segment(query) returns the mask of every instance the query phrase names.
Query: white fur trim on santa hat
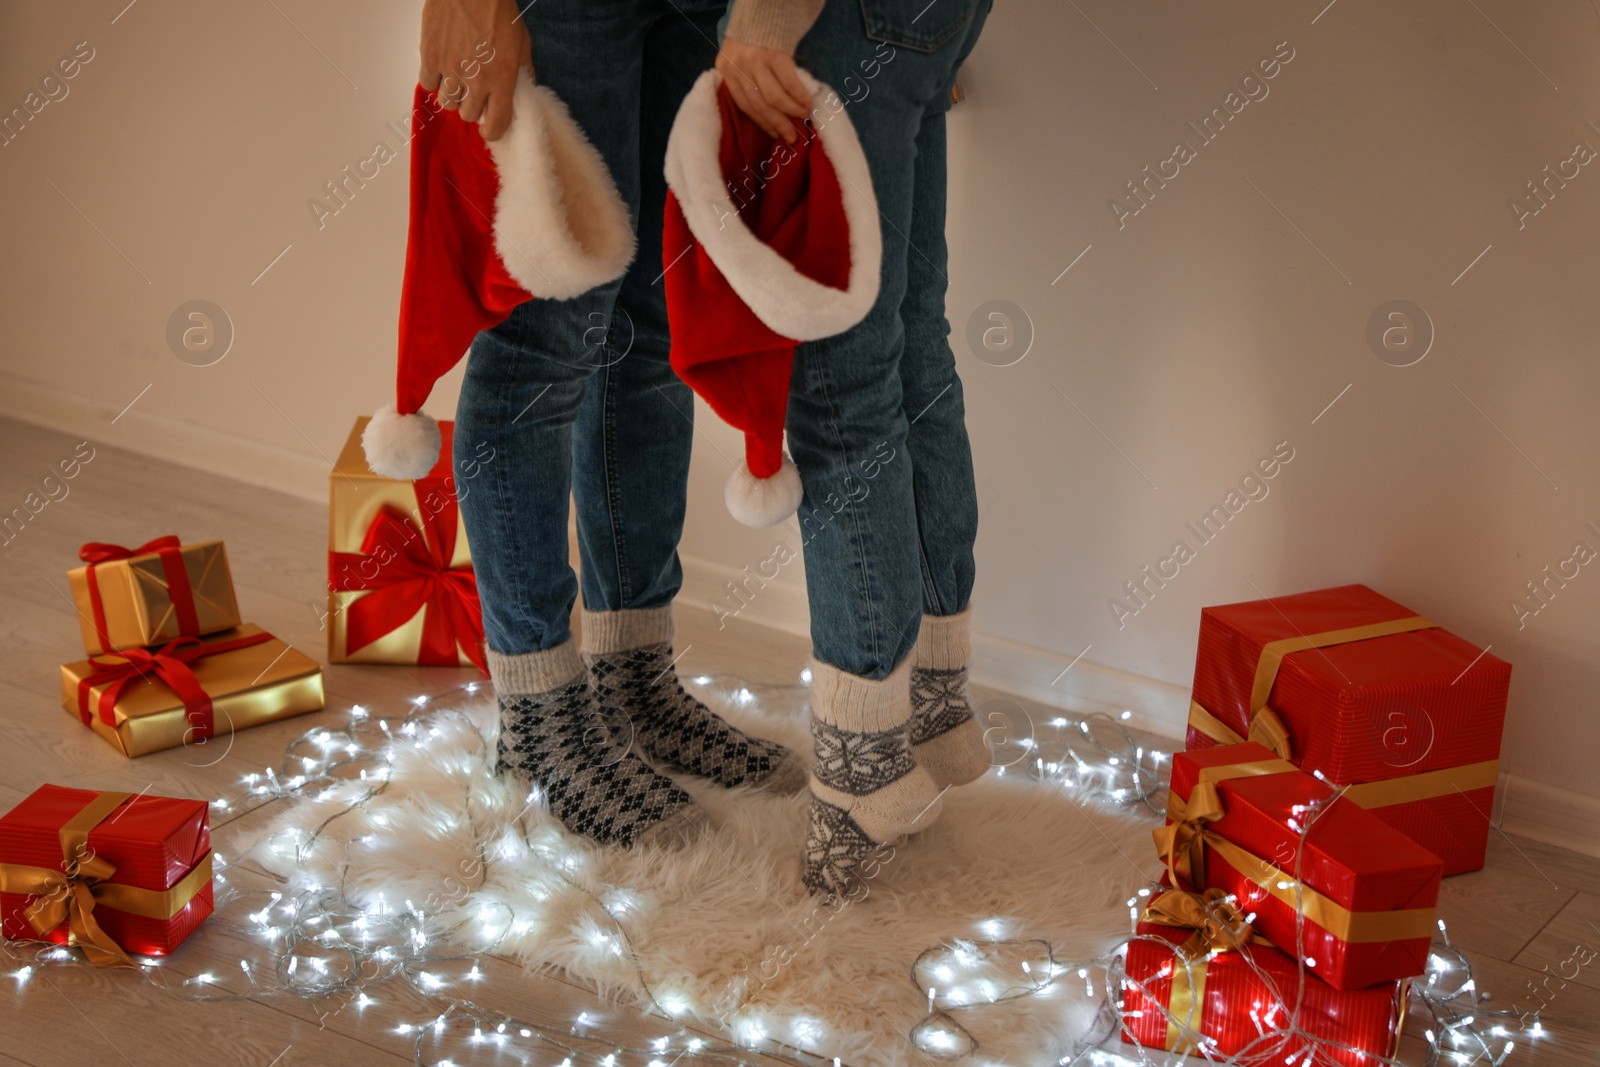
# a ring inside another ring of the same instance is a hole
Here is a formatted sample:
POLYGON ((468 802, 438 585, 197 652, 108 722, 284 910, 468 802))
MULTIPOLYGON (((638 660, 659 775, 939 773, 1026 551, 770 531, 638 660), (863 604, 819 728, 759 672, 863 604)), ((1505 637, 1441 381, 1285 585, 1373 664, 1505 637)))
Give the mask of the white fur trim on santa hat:
POLYGON ((813 95, 813 122, 829 160, 840 180, 851 253, 848 288, 842 291, 809 278, 752 233, 739 217, 719 163, 722 128, 717 92, 722 77, 713 69, 703 74, 688 93, 674 121, 665 156, 665 174, 693 235, 740 298, 763 323, 780 335, 798 341, 817 340, 843 332, 862 320, 878 298, 882 251, 877 204, 867 163, 853 126, 837 94, 802 69, 798 75, 813 95), (832 113, 823 103, 832 99, 841 109, 832 113))
POLYGON ((604 161, 552 89, 535 85, 526 70, 521 70, 514 93, 512 123, 500 140, 488 143, 500 180, 494 223, 496 248, 509 274, 530 293, 539 298, 569 299, 622 276, 634 256, 636 240, 629 212, 604 161))
POLYGON ((769 528, 783 522, 797 510, 803 498, 803 488, 797 467, 785 456, 779 470, 769 478, 756 478, 744 461, 732 472, 725 487, 725 503, 732 516, 744 525, 760 529, 769 528))
POLYGON ((362 435, 363 449, 370 469, 381 476, 404 480, 415 480, 428 474, 436 464, 441 450, 441 433, 436 421, 425 413, 399 414, 394 404, 389 404, 377 411, 369 421, 362 435))

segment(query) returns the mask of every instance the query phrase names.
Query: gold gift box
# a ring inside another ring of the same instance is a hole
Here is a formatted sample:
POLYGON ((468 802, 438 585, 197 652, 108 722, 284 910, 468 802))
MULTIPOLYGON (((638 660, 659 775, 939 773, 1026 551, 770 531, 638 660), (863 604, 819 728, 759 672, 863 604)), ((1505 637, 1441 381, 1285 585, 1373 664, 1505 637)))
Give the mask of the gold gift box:
MULTIPOLYGON (((69 571, 68 577, 81 628, 85 651, 89 656, 122 649, 163 644, 180 635, 179 623, 168 589, 164 562, 158 552, 96 564, 95 576, 102 603, 111 648, 102 647, 96 630, 85 565, 69 571)), ((200 635, 240 626, 241 621, 224 544, 219 540, 181 546, 180 551, 191 588, 200 635)))
MULTIPOLYGON (((198 658, 188 664, 200 686, 211 697, 216 736, 323 708, 324 704, 322 666, 275 637, 262 643, 198 658)), ((93 686, 89 695, 90 728, 130 758, 183 745, 191 739, 191 725, 185 706, 174 690, 154 676, 129 680, 114 705, 114 726, 103 722, 97 709, 104 684, 93 686)), ((104 669, 87 660, 62 665, 62 707, 75 718, 79 718, 78 692, 80 681, 104 669)), ((250 624, 200 639, 208 646, 264 632, 261 628, 250 624)))
MULTIPOLYGON (((373 473, 368 466, 360 439, 370 418, 358 417, 330 475, 330 552, 359 553, 370 525, 386 506, 414 518, 424 507, 437 514, 442 496, 452 490, 452 423, 440 420, 442 443, 440 459, 430 474, 416 482, 387 478, 373 473)), ((327 657, 329 663, 416 664, 419 658, 426 608, 395 629, 351 654, 346 649, 346 613, 350 605, 372 591, 329 589, 327 614, 322 622, 327 632, 327 657)), ((470 565, 471 557, 463 518, 458 515, 456 537, 450 562, 452 568, 470 565)), ((472 661, 457 647, 460 666, 472 666, 472 661)))

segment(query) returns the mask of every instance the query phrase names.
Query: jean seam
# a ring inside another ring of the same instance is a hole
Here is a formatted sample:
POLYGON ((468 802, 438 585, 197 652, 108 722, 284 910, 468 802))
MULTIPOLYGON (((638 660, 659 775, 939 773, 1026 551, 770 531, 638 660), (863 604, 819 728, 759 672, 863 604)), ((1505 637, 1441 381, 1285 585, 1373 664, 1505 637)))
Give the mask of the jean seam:
POLYGON ((615 433, 616 426, 612 366, 609 361, 602 371, 602 466, 609 531, 615 568, 614 574, 617 596, 616 608, 626 607, 632 598, 631 576, 626 560, 627 538, 618 517, 622 507, 622 494, 618 485, 615 433))
MULTIPOLYGON (((869 655, 881 659, 883 648, 873 596, 873 575, 861 528, 861 517, 857 514, 851 514, 848 536, 841 528, 841 535, 846 537, 863 582, 862 601, 867 607, 866 617, 857 621, 864 621, 870 636, 869 655)), ((828 388, 828 374, 825 366, 817 366, 815 372, 816 383, 830 414, 828 428, 836 443, 838 451, 848 471, 848 453, 839 430, 839 415, 828 388)), ((847 506, 844 510, 855 511, 847 506)), ((890 664, 891 671, 896 664, 890 664)))
MULTIPOLYGON (((514 525, 509 486, 507 464, 497 464, 495 472, 495 521, 498 528, 494 543, 501 546, 512 543, 514 525)), ((509 364, 503 360, 497 360, 497 377, 493 409, 497 416, 503 416, 512 381, 509 364)), ((525 584, 523 569, 512 567, 509 574, 513 595, 512 602, 516 611, 524 611, 531 592, 525 584)), ((544 635, 530 634, 532 649, 505 650, 509 652, 537 651, 544 635)), ((519 348, 523 339, 522 327, 518 323, 516 338, 519 348)))
MULTIPOLYGON (((919 521, 918 552, 919 561, 924 583, 924 595, 925 613, 932 615, 945 615, 936 580, 929 562, 926 546, 922 536, 919 521)), ((913 481, 913 494, 915 499, 915 485, 913 481)))

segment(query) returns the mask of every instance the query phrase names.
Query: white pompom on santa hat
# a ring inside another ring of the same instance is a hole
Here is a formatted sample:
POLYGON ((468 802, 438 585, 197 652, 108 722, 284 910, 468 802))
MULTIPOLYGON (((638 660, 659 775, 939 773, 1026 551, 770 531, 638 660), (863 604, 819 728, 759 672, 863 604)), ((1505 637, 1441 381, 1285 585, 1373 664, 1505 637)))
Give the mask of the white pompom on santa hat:
POLYGON ((408 480, 425 476, 439 460, 441 437, 438 424, 421 410, 435 382, 462 359, 477 332, 501 324, 516 306, 532 298, 568 299, 622 276, 634 256, 635 237, 628 211, 604 162, 557 96, 521 69, 514 93, 512 124, 497 142, 484 142, 477 126, 442 106, 436 95, 417 86, 412 117, 409 233, 400 312, 396 403, 374 414, 362 438, 368 464, 376 474, 408 480))
POLYGON ((783 453, 783 438, 795 345, 839 334, 863 320, 878 298, 882 252, 877 205, 865 156, 839 96, 804 71, 798 73, 814 99, 811 118, 793 125, 799 136, 794 146, 768 135, 738 109, 715 70, 704 73, 688 94, 675 119, 664 158, 668 189, 663 250, 673 369, 729 424, 745 433, 746 461, 731 475, 724 494, 728 508, 739 521, 760 529, 778 524, 796 511, 804 493, 797 470, 783 453))

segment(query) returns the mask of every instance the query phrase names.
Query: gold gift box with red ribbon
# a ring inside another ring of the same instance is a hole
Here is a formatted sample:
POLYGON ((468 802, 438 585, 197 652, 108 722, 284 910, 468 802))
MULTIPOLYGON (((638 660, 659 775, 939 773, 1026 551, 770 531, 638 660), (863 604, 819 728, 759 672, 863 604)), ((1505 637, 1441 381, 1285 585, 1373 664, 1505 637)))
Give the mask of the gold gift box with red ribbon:
POLYGON ((63 708, 130 758, 174 747, 207 743, 210 738, 324 707, 322 666, 255 625, 247 625, 201 638, 179 638, 159 648, 122 650, 61 666, 63 708))
POLYGON ((330 475, 329 607, 325 620, 328 662, 477 667, 487 675, 481 612, 471 558, 452 473, 452 423, 441 421, 441 457, 429 475, 411 482, 373 474, 366 462, 360 440, 368 419, 362 416, 356 423, 330 475))
POLYGON ((208 804, 204 801, 43 785, 0 818, 0 915, 6 939, 37 940, 76 946, 97 966, 132 965, 129 953, 158 956, 173 952, 214 910, 208 804))
POLYGON ((241 620, 224 545, 221 540, 182 545, 176 536, 167 535, 133 548, 92 541, 78 552, 85 565, 69 571, 68 579, 81 628, 86 655, 95 655, 116 650, 156 645, 182 636, 196 636, 240 626, 241 620))

